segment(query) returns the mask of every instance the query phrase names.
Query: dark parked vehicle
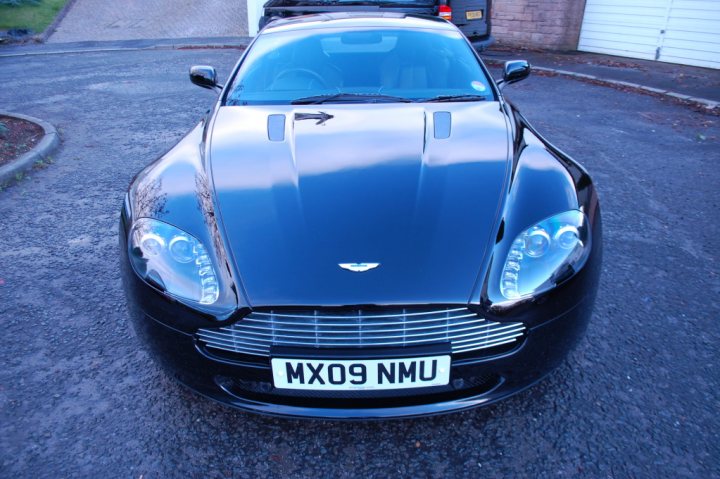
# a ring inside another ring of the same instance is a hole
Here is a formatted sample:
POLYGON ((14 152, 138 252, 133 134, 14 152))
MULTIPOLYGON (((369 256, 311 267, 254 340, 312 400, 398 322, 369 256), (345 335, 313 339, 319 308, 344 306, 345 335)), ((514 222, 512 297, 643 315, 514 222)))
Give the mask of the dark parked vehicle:
POLYGON ((476 49, 481 50, 490 46, 494 40, 491 34, 491 0, 270 0, 263 6, 263 15, 259 21, 259 29, 263 28, 269 23, 277 19, 302 15, 333 12, 398 12, 416 15, 436 16, 453 22, 471 41, 476 49))
POLYGON ((449 22, 396 14, 330 14, 277 21, 263 30, 245 52, 223 88, 212 67, 194 66, 189 73, 195 84, 222 92, 210 113, 171 150, 142 171, 132 182, 122 210, 120 234, 123 274, 134 328, 164 367, 181 382, 208 397, 236 407, 271 414, 344 418, 391 417, 441 413, 491 403, 530 387, 558 365, 585 330, 594 303, 601 263, 601 224, 598 197, 590 177, 576 162, 542 138, 498 89, 526 77, 531 69, 525 61, 508 62, 501 82, 495 83, 466 38, 449 22))

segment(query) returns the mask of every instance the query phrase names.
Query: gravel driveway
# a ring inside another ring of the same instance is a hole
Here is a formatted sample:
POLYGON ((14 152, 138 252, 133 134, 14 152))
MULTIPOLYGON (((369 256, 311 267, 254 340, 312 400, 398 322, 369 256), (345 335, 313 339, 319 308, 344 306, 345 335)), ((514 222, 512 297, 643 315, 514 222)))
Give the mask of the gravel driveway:
POLYGON ((135 173, 177 141, 207 111, 215 96, 190 84, 186 71, 190 64, 214 64, 225 77, 239 54, 236 50, 167 50, 0 58, 3 85, 0 102, 5 109, 41 117, 57 125, 65 140, 52 165, 0 194, 0 365, 0 477, 304 477, 323 478, 352 477, 717 477, 720 473, 719 277, 718 266, 720 186, 719 119, 648 96, 631 94, 561 78, 533 77, 507 91, 539 129, 569 153, 583 161, 597 182, 604 208, 605 264, 596 312, 585 338, 562 366, 539 385, 500 404, 468 412, 424 419, 359 423, 285 420, 251 415, 220 406, 185 390, 166 377, 142 350, 129 329, 118 271, 117 248, 118 213, 125 189, 135 173))
POLYGON ((77 0, 49 38, 48 43, 171 38, 247 36, 247 4, 245 0, 77 0))

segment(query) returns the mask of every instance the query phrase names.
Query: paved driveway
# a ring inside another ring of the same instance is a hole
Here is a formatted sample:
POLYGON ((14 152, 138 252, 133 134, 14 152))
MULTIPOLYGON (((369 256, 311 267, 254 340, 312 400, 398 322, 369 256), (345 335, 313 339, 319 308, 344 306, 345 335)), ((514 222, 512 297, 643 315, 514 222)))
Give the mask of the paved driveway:
POLYGON ((125 189, 135 173, 177 141, 208 109, 215 96, 186 81, 188 64, 209 63, 226 75, 239 52, 230 50, 169 50, 0 58, 2 107, 44 118, 56 124, 66 139, 52 166, 0 194, 0 477, 302 477, 325 478, 348 477, 717 477, 720 473, 719 281, 718 258, 720 179, 717 119, 649 96, 631 94, 561 78, 534 77, 507 90, 541 131, 585 164, 596 179, 603 203, 606 241, 604 271, 596 312, 586 337, 558 370, 536 387, 502 403, 474 411, 426 419, 363 423, 303 421, 259 417, 220 406, 178 387, 143 353, 129 329, 118 271, 117 242, 118 213, 125 189))
POLYGON ((178 38, 247 36, 247 5, 245 0, 77 0, 49 38, 48 43, 91 41, 178 38))

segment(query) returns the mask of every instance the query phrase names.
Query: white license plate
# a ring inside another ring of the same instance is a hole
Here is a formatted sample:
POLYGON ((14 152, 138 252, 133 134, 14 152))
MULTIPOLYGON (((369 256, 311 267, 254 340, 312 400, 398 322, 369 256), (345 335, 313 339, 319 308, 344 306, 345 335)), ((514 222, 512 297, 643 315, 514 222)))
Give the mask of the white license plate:
POLYGON ((466 19, 469 20, 478 20, 483 18, 483 13, 482 9, 477 11, 466 11, 466 19))
POLYGON ((287 389, 320 390, 336 391, 341 390, 378 390, 415 388, 447 385, 449 381, 451 360, 449 355, 440 356, 394 359, 364 360, 342 360, 328 359, 316 360, 273 358, 271 362, 275 387, 287 389))

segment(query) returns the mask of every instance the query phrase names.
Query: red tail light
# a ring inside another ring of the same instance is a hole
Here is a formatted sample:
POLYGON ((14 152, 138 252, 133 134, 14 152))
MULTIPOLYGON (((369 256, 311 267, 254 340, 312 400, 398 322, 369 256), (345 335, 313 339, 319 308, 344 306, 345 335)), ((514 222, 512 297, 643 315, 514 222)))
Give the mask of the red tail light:
POLYGON ((452 17, 452 10, 450 6, 446 5, 440 5, 439 7, 438 16, 446 20, 451 21, 452 17))

